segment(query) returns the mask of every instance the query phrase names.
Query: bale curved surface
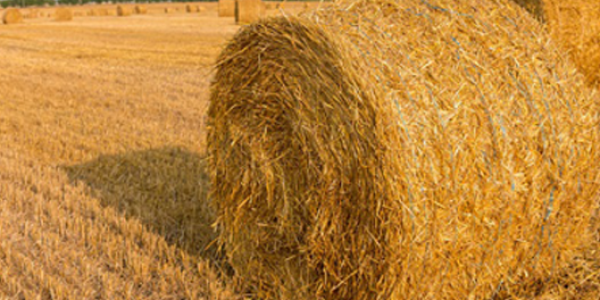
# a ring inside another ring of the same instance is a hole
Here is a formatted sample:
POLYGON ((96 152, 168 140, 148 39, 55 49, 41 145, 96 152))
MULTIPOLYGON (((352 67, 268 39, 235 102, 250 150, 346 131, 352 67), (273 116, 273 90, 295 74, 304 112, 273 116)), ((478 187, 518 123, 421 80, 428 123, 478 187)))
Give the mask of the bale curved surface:
POLYGON ((57 8, 54 13, 54 17, 55 21, 71 21, 73 18, 73 13, 70 9, 62 7, 58 8, 57 8))
POLYGON ((14 8, 5 9, 2 19, 3 24, 12 24, 21 23, 23 20, 23 16, 19 10, 14 8))
POLYGON ((592 239, 589 228, 592 211, 596 208, 598 145, 598 99, 560 52, 551 44, 535 20, 507 1, 418 0, 354 1, 347 0, 296 18, 273 18, 242 28, 221 54, 211 92, 207 141, 212 187, 221 232, 220 241, 232 266, 251 292, 264 299, 483 299, 518 290, 520 280, 550 277, 578 253, 579 247, 592 239))

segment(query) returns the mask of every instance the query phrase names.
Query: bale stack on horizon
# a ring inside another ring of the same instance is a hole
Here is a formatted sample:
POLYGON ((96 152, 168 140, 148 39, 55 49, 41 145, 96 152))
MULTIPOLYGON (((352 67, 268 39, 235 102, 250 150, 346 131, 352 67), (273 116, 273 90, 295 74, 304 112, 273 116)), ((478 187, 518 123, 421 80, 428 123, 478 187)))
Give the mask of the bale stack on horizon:
POLYGON ((345 0, 298 18, 269 18, 241 29, 220 56, 212 88, 207 138, 213 197, 218 215, 219 239, 231 265, 249 292, 261 299, 485 299, 518 295, 528 282, 549 280, 579 254, 580 247, 591 241, 590 222, 597 200, 599 122, 597 97, 533 18, 509 1, 447 0, 410 1, 345 0))

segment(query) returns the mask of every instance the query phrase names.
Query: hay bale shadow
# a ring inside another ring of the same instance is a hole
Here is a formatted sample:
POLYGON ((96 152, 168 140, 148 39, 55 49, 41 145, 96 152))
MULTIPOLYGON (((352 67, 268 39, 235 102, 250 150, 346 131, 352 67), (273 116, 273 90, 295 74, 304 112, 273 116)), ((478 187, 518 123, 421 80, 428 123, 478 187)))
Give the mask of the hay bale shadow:
POLYGON ((211 207, 208 195, 209 183, 204 158, 199 155, 180 148, 161 148, 118 155, 106 155, 81 164, 62 167, 67 173, 72 184, 83 183, 89 187, 92 195, 100 200, 102 205, 114 207, 128 218, 136 218, 153 231, 163 236, 167 242, 180 248, 192 255, 203 257, 220 265, 221 257, 211 245, 217 235, 211 226, 215 220, 215 215, 211 207))

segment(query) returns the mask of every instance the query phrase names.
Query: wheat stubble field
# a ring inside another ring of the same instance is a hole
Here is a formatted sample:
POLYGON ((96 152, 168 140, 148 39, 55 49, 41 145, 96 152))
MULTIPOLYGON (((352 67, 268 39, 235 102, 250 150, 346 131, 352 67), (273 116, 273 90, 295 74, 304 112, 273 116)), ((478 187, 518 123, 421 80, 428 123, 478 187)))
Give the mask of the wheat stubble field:
MULTIPOLYGON (((70 22, 55 22, 48 18, 27 18, 23 24, 0 27, 0 299, 195 299, 218 300, 243 299, 245 295, 222 254, 215 245, 214 213, 209 202, 209 171, 206 166, 206 120, 215 60, 226 44, 240 28, 231 18, 218 18, 216 4, 201 4, 207 10, 194 14, 185 13, 184 4, 149 4, 148 15, 87 17, 76 17, 70 22), (169 14, 163 13, 168 6, 173 9, 169 14)), ((503 299, 597 299, 600 294, 600 255, 595 241, 588 246, 552 278, 535 278, 518 284, 522 290, 503 299)), ((303 9, 299 3, 283 12, 294 15, 303 9)), ((87 7, 74 7, 73 11, 89 11, 87 7)), ((268 14, 277 15, 282 11, 271 10, 268 14)))
POLYGON ((219 268, 213 250, 206 250, 213 238, 212 215, 206 202, 206 177, 204 169, 204 121, 212 64, 227 39, 238 29, 231 18, 218 18, 214 9, 202 16, 183 14, 135 16, 125 19, 113 17, 82 18, 66 23, 36 20, 15 26, 4 26, 0 32, 0 260, 0 299, 235 299, 218 277, 219 268))

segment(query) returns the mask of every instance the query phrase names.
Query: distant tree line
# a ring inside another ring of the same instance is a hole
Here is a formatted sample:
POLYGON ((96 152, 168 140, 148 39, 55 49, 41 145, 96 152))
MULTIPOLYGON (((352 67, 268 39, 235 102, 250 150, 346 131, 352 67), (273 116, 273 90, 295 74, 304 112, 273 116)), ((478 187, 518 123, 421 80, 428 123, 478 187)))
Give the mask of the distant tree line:
MULTIPOLYGON (((162 0, 112 0, 109 1, 105 0, 6 0, 4 1, 0 0, 0 4, 3 8, 10 7, 46 6, 63 5, 77 5, 82 4, 95 3, 99 4, 108 2, 113 3, 146 3, 169 2, 216 2, 219 0, 172 0, 168 1, 162 0)), ((321 1, 319 0, 292 0, 295 1, 321 1)))

